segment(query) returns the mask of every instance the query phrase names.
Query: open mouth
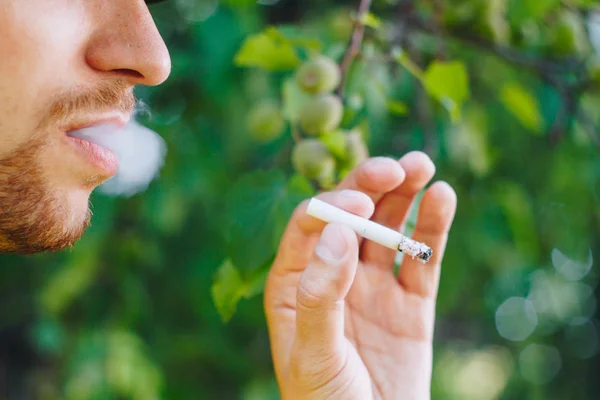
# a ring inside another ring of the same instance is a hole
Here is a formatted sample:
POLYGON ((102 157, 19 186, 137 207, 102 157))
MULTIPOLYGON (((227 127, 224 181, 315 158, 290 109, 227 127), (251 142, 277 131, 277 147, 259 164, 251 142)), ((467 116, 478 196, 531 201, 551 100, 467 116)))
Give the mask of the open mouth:
POLYGON ((119 160, 117 154, 105 147, 93 141, 80 131, 83 130, 76 130, 78 131, 66 132, 67 142, 90 164, 107 176, 113 176, 117 173, 119 166, 119 160))

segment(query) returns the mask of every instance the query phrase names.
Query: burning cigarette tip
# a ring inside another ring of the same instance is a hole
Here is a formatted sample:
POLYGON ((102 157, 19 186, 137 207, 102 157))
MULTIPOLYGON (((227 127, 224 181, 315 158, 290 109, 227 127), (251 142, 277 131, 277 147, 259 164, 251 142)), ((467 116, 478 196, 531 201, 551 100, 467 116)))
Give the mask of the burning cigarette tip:
POLYGON ((428 262, 431 258, 433 254, 433 253, 432 249, 429 248, 423 252, 420 252, 416 257, 425 262, 428 262))

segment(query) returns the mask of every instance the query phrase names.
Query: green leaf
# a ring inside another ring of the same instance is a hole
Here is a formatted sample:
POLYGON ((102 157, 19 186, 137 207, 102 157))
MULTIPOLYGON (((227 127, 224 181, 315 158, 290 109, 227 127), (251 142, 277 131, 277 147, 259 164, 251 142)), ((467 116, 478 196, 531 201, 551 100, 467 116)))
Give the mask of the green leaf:
POLYGON ((295 207, 303 200, 313 194, 312 186, 306 179, 299 176, 292 177, 288 183, 282 171, 277 170, 251 172, 241 177, 233 186, 227 196, 227 211, 226 232, 228 232, 228 253, 233 263, 245 276, 263 265, 275 254, 283 231, 295 207))
POLYGON ((285 71, 292 70, 299 65, 300 59, 293 46, 283 35, 273 28, 268 28, 264 32, 249 36, 244 42, 241 48, 235 56, 234 61, 236 65, 243 67, 254 67, 263 68, 270 71, 285 71))
POLYGON ((276 31, 273 27, 269 28, 269 32, 275 31, 282 38, 292 45, 298 48, 302 48, 310 51, 321 52, 323 49, 323 44, 321 40, 315 37, 307 36, 305 32, 297 27, 292 25, 279 25, 276 31))
POLYGON ((392 100, 388 100, 387 105, 389 112, 396 115, 403 116, 407 114, 409 109, 408 110, 408 106, 404 103, 400 101, 392 100))
POLYGON ((536 134, 541 134, 543 127, 543 122, 538 101, 530 91, 516 83, 509 83, 504 85, 501 92, 500 98, 505 107, 521 122, 521 124, 536 134))
POLYGON ((261 294, 264 290, 265 285, 268 274, 271 268, 272 263, 273 259, 270 259, 264 266, 257 270, 246 280, 244 298, 249 299, 257 295, 261 294))
POLYGON ((213 301, 224 323, 228 322, 236 311, 237 304, 247 291, 247 287, 240 274, 230 260, 226 260, 217 270, 216 277, 211 289, 213 301))
POLYGON ((370 27, 374 29, 379 29, 382 25, 380 18, 369 12, 367 13, 366 13, 361 17, 360 22, 364 25, 370 27))
POLYGON ((464 102, 469 98, 470 94, 467 70, 463 62, 457 61, 446 62, 434 61, 428 67, 423 76, 423 84, 428 93, 434 98, 438 100, 449 112, 453 121, 456 122, 461 116, 461 108, 464 102))
POLYGON ((227 259, 221 265, 217 271, 211 288, 211 292, 214 304, 223 322, 227 323, 235 313, 239 302, 242 298, 249 299, 263 292, 268 274, 273 260, 271 259, 259 269, 254 271, 245 279, 242 276, 237 268, 232 264, 231 260, 227 259))

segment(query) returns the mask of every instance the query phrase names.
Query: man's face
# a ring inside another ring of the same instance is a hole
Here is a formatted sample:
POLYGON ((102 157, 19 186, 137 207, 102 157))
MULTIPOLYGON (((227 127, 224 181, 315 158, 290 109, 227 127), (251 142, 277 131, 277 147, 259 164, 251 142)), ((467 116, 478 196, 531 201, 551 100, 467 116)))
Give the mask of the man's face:
POLYGON ((95 145, 68 136, 66 132, 103 122, 124 124, 129 120, 135 104, 133 85, 159 85, 170 74, 170 59, 167 49, 156 28, 144 0, 0 0, 0 252, 27 253, 58 250, 75 243, 90 222, 89 197, 93 189, 116 173, 117 164, 113 154, 95 145))

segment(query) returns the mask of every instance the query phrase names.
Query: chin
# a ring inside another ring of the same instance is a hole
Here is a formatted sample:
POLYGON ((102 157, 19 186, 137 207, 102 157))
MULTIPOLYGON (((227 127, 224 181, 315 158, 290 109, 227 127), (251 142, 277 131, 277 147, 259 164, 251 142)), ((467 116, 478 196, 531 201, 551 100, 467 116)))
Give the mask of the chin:
POLYGON ((90 198, 93 188, 81 188, 68 193, 66 201, 54 204, 63 204, 64 206, 54 208, 55 220, 57 227, 57 231, 62 230, 62 235, 69 246, 73 245, 83 234, 90 224, 91 215, 90 206, 90 198))
POLYGON ((91 193, 95 188, 95 186, 91 186, 89 187, 81 188, 76 190, 72 190, 68 195, 69 213, 75 217, 79 216, 80 217, 88 213, 89 207, 89 202, 91 193))
POLYGON ((46 196, 39 197, 37 203, 23 204, 23 207, 13 207, 16 213, 4 217, 0 211, 0 253, 6 253, 27 255, 50 252, 55 252, 72 247, 83 235, 89 226, 91 218, 91 213, 89 207, 90 190, 75 190, 61 196, 46 194, 46 196))

